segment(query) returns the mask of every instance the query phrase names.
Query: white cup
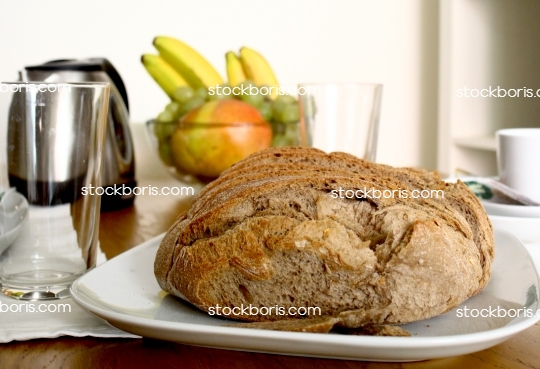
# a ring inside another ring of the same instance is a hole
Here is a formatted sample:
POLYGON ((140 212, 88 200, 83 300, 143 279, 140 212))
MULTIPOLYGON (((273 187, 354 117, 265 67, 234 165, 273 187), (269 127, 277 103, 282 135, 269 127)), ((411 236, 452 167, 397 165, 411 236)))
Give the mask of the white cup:
POLYGON ((514 129, 504 129, 496 132, 497 142, 497 159, 499 176, 501 182, 512 188, 535 201, 540 203, 540 128, 516 128, 514 129))

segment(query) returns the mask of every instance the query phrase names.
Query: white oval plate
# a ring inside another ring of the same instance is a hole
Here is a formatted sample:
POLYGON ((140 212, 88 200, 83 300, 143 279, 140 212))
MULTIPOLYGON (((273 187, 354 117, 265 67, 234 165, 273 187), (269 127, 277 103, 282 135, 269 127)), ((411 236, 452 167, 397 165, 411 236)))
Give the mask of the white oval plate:
POLYGON ((411 333, 413 337, 381 337, 289 332, 227 327, 232 321, 213 317, 162 291, 156 282, 153 271, 153 263, 162 235, 118 256, 86 274, 72 284, 71 291, 74 300, 84 309, 107 321, 114 326, 130 333, 152 338, 209 347, 289 355, 376 361, 412 361, 462 355, 486 349, 502 342, 536 323, 540 317, 472 318, 457 317, 461 308, 480 309, 499 306, 510 309, 527 306, 536 313, 539 303, 539 280, 531 258, 521 243, 510 233, 496 231, 496 258, 493 265, 491 281, 482 292, 463 303, 460 307, 438 317, 402 326, 411 333))

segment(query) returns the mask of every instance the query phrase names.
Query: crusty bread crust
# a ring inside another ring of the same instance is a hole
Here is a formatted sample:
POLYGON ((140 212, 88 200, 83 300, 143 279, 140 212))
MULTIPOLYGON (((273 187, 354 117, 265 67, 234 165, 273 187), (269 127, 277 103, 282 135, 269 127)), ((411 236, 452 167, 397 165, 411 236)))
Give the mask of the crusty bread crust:
MULTIPOLYGON (((405 323, 428 318, 446 312, 481 290, 489 280, 494 252, 492 227, 479 201, 462 183, 448 184, 440 180, 436 173, 408 168, 395 168, 365 161, 344 153, 327 154, 317 149, 301 148, 275 148, 256 153, 231 167, 201 192, 188 212, 181 215, 164 238, 156 256, 155 273, 161 288, 188 301, 206 312, 214 305, 233 307, 242 305, 296 307, 320 307, 323 316, 334 317, 345 327, 405 323), (432 189, 444 191, 444 199, 381 198, 359 199, 334 198, 332 190, 363 189, 396 190, 432 189)), ((275 314, 232 316, 247 321, 274 321, 301 317, 275 314)))

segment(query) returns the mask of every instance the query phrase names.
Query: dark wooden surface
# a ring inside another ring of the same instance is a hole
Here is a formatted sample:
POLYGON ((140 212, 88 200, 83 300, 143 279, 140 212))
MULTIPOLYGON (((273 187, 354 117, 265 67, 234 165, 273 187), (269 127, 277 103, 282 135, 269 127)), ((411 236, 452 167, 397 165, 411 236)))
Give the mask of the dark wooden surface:
MULTIPOLYGON (((377 363, 293 357, 232 351, 188 346, 180 344, 146 339, 118 339, 61 337, 56 339, 44 339, 0 344, 0 369, 17 368, 154 368, 301 368, 423 368, 540 368, 540 326, 538 324, 493 348, 465 356, 412 363, 377 363)), ((109 259, 165 231, 170 226, 181 211, 189 207, 190 200, 168 196, 139 196, 132 208, 102 214, 100 225, 100 240, 102 248, 109 259)), ((168 186, 178 184, 172 181, 154 181, 140 185, 168 186)))

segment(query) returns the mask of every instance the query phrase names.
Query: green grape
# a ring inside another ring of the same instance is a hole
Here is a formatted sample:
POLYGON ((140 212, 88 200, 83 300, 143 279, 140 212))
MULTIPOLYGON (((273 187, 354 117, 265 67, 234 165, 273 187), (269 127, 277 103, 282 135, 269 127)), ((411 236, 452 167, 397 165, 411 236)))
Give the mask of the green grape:
POLYGON ((223 99, 223 95, 219 94, 218 95, 215 91, 214 93, 210 94, 210 92, 205 100, 206 101, 211 101, 223 99))
POLYGON ((255 107, 259 107, 264 101, 264 96, 259 94, 253 94, 255 95, 248 94, 244 94, 239 98, 243 101, 255 107))
POLYGON ((300 119, 299 109, 297 104, 287 104, 283 110, 282 109, 281 115, 279 120, 282 122, 296 122, 300 119))
POLYGON ((271 126, 272 128, 272 132, 274 136, 283 134, 285 131, 284 124, 280 122, 274 121, 270 121, 271 126))
POLYGON ((246 80, 234 87, 238 87, 239 88, 234 88, 232 89, 232 93, 236 99, 241 99, 241 95, 245 95, 246 94, 241 92, 247 92, 248 95, 249 93, 250 87, 256 85, 250 80, 246 80))
POLYGON ((286 94, 282 95, 278 95, 276 98, 276 101, 281 101, 285 103, 286 104, 293 104, 297 103, 297 100, 293 96, 286 94))
POLYGON ((168 140, 174 130, 176 126, 176 124, 172 122, 156 122, 153 127, 154 134, 159 141, 168 140))
POLYGON ((218 86, 222 87, 221 88, 220 91, 221 92, 220 95, 225 96, 230 96, 232 92, 228 83, 224 83, 218 86))
POLYGON ((181 106, 179 103, 172 101, 174 102, 170 102, 166 107, 166 111, 168 111, 172 113, 174 117, 174 120, 178 120, 176 119, 180 118, 181 110, 181 106))
POLYGON ((200 87, 196 89, 194 95, 196 97, 202 98, 205 101, 208 96, 208 90, 204 87, 200 87))
POLYGON ((194 89, 188 86, 182 86, 177 89, 173 94, 173 99, 177 102, 181 104, 182 104, 194 97, 194 89))
POLYGON ((298 122, 288 122, 290 123, 286 123, 286 128, 284 137, 285 137, 286 146, 295 146, 300 144, 300 128, 298 122))
POLYGON ((268 85, 263 85, 259 86, 259 92, 264 98, 269 100, 271 95, 270 91, 271 92, 272 91, 268 85), (263 95, 261 92, 262 90, 264 93, 263 95))
POLYGON ((160 142, 159 145, 158 150, 160 159, 168 166, 172 166, 173 165, 172 158, 171 146, 169 142, 165 141, 166 142, 160 142))
POLYGON ((185 103, 182 107, 182 115, 186 114, 190 111, 197 108, 203 104, 204 104, 205 100, 203 98, 199 97, 194 97, 185 103))
POLYGON ((167 110, 165 110, 158 115, 157 120, 160 123, 170 123, 174 121, 174 114, 167 110))
POLYGON ((281 116, 284 109, 286 108, 287 104, 284 102, 277 99, 271 103, 271 105, 272 113, 274 122, 275 121, 281 121, 281 116))
POLYGON ((169 140, 171 135, 172 135, 175 130, 177 126, 177 124, 175 121, 174 123, 162 124, 163 128, 162 129, 164 133, 164 138, 165 140, 169 140))
POLYGON ((211 101, 216 100, 225 99, 229 97, 231 93, 231 91, 228 84, 224 82, 224 84, 219 85, 220 89, 214 89, 213 93, 211 95, 210 90, 208 94, 207 101, 211 101), (227 87, 224 92, 223 88, 224 88, 227 87))
POLYGON ((272 110, 271 103, 266 101, 263 101, 258 107, 259 112, 260 112, 264 119, 264 120, 268 122, 272 120, 272 110))
POLYGON ((300 135, 299 126, 297 122, 293 122, 289 123, 272 123, 273 130, 273 134, 272 147, 292 146, 300 145, 300 135))
POLYGON ((163 123, 156 122, 153 126, 153 131, 154 135, 158 140, 162 140, 165 136, 165 132, 163 129, 163 127, 167 124, 163 123))
POLYGON ((281 143, 285 142, 283 140, 283 136, 281 135, 274 135, 272 139, 271 147, 280 147, 285 146, 281 143))

